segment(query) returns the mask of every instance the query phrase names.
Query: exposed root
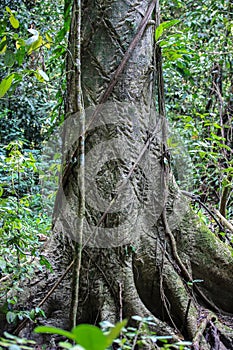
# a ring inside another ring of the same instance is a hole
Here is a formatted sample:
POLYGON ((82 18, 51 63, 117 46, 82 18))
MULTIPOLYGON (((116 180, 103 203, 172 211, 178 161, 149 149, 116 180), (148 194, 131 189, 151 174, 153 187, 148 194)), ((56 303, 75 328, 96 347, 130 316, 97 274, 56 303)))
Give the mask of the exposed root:
POLYGON ((138 315, 144 317, 151 316, 154 320, 156 327, 155 331, 156 331, 158 335, 171 335, 174 341, 179 341, 179 337, 175 334, 174 329, 169 326, 164 322, 155 317, 146 307, 142 301, 139 296, 135 285, 134 278, 132 270, 132 266, 128 266, 125 268, 124 281, 124 290, 123 294, 124 316, 127 317, 134 315, 138 315))

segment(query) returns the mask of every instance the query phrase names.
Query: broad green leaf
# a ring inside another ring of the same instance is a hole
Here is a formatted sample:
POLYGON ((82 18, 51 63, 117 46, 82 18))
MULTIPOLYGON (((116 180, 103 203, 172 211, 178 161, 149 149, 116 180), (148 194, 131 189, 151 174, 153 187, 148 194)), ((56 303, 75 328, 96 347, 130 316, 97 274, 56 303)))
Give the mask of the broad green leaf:
POLYGON ((19 21, 13 16, 15 15, 11 15, 9 19, 11 24, 14 29, 17 29, 19 26, 19 21))
POLYGON ((41 47, 43 44, 43 40, 41 36, 39 36, 37 40, 31 44, 29 49, 28 52, 29 56, 32 52, 33 51, 34 51, 41 47))
POLYGON ((10 50, 6 50, 4 58, 4 63, 6 67, 11 67, 13 66, 15 61, 15 57, 14 52, 10 50))
POLYGON ((7 12, 11 15, 13 15, 13 14, 11 10, 7 5, 6 8, 5 8, 7 12))
POLYGON ((0 98, 2 98, 7 92, 11 86, 14 76, 14 74, 11 74, 11 75, 3 79, 0 84, 0 98))
POLYGON ((7 48, 7 41, 6 36, 4 36, 1 41, 0 44, 0 54, 4 54, 7 48))
POLYGON ((43 70, 39 69, 38 70, 39 75, 44 79, 42 80, 49 81, 49 77, 47 75, 43 70))
POLYGON ((35 334, 36 333, 43 333, 56 334, 64 336, 69 339, 74 340, 76 339, 76 336, 70 332, 59 328, 46 326, 39 326, 34 329, 35 334))
POLYGON ((115 339, 118 337, 123 327, 125 327, 127 323, 127 320, 123 320, 123 321, 116 324, 114 328, 111 329, 109 333, 108 333, 106 337, 107 337, 107 346, 110 346, 114 340, 115 339))
POLYGON ((155 40, 158 41, 158 40, 161 36, 163 33, 163 27, 161 23, 156 29, 155 34, 155 40))
POLYGON ((48 49, 52 48, 51 47, 50 43, 43 41, 43 45, 48 49))
POLYGON ((103 333, 98 327, 92 325, 86 324, 82 324, 72 329, 72 333, 75 337, 75 341, 87 350, 105 350, 108 344, 106 336, 103 333))
POLYGON ((169 20, 171 21, 166 21, 161 24, 163 27, 163 29, 167 29, 179 23, 181 21, 179 20, 169 20))
POLYGON ((47 41, 51 43, 53 40, 51 36, 47 33, 45 35, 47 41))
POLYGON ((169 28, 180 22, 179 20, 170 20, 172 21, 167 21, 163 22, 156 28, 155 35, 155 40, 158 41, 158 40, 162 35, 164 30, 169 28))

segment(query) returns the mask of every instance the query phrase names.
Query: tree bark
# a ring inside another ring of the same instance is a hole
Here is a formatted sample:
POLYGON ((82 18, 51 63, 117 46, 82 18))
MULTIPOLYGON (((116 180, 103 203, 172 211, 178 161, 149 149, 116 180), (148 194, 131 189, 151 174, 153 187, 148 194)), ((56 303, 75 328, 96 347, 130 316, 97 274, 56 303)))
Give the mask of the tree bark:
MULTIPOLYGON (((86 222, 84 226, 84 239, 82 249, 82 264, 80 273, 79 302, 77 313, 77 323, 86 322, 96 324, 105 319, 113 322, 136 315, 154 317, 158 334, 173 335, 174 339, 195 339, 195 349, 210 349, 210 337, 205 336, 217 313, 233 314, 233 280, 233 259, 230 249, 198 221, 190 208, 188 201, 179 190, 167 165, 166 126, 163 116, 156 114, 156 71, 154 32, 155 24, 150 20, 141 39, 134 50, 108 100, 86 134, 86 222), (165 227, 161 216, 164 209, 169 229, 165 227), (198 333, 204 319, 208 320, 202 332, 198 333)), ((94 111, 135 35, 150 2, 133 0, 84 0, 82 4, 82 52, 81 59, 82 89, 87 121, 91 122, 94 111)), ((54 268, 54 273, 49 273, 35 286, 29 288, 28 293, 34 306, 62 274, 74 257, 74 246, 79 234, 76 230, 79 220, 79 165, 76 159, 71 159, 73 163, 72 170, 57 202, 59 208, 50 245, 47 249, 47 255, 54 268)), ((67 163, 74 153, 80 133, 78 118, 77 97, 74 63, 72 59, 72 49, 75 45, 75 36, 71 29, 67 79, 68 91, 66 109, 67 119, 63 135, 65 159, 67 163)), ((47 319, 39 322, 69 329, 72 288, 72 272, 68 273, 44 305, 47 319)), ((229 349, 233 336, 233 332, 216 321, 215 326, 219 333, 219 342, 229 349)))

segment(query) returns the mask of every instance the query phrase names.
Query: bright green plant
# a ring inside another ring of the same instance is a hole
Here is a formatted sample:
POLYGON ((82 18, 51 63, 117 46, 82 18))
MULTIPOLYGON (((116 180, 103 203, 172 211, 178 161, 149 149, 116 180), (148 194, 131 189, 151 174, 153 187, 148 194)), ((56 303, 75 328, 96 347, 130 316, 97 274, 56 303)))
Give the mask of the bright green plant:
POLYGON ((159 343, 164 344, 159 347, 161 349, 169 349, 169 348, 182 350, 187 349, 191 346, 190 342, 183 341, 171 344, 168 344, 168 340, 172 340, 172 336, 158 336, 149 329, 156 326, 151 317, 147 317, 133 316, 132 319, 138 323, 138 327, 125 327, 127 323, 127 319, 114 325, 107 321, 101 322, 101 329, 95 326, 87 324, 82 324, 74 328, 69 332, 58 328, 46 326, 40 326, 35 328, 35 333, 45 333, 62 335, 74 343, 76 344, 74 345, 68 342, 60 342, 58 345, 65 349, 80 350, 101 350, 112 349, 112 345, 119 350, 127 350, 134 349, 136 345, 140 349, 150 346, 152 348, 159 343))
POLYGON ((73 328, 70 332, 58 328, 45 326, 40 326, 35 328, 35 333, 43 333, 58 334, 63 336, 67 338, 76 344, 74 347, 71 343, 65 342, 60 342, 58 345, 65 349, 81 350, 85 349, 86 350, 104 350, 108 348, 112 344, 114 340, 120 333, 123 327, 126 325, 127 321, 125 320, 116 324, 108 333, 104 333, 101 329, 95 326, 87 324, 82 324, 78 326, 73 328))

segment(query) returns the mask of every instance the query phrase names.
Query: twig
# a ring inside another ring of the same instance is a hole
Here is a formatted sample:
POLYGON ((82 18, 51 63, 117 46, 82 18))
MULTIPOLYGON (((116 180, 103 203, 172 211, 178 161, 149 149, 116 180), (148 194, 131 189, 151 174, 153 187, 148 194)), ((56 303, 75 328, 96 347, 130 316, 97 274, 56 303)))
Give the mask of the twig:
POLYGON ((226 210, 228 202, 230 198, 231 192, 231 187, 229 183, 229 186, 225 186, 222 191, 220 200, 219 209, 220 214, 224 217, 226 217, 226 210))
POLYGON ((0 283, 1 283, 9 279, 13 274, 12 272, 11 274, 9 274, 5 276, 0 279, 0 283))
POLYGON ((122 286, 122 282, 119 282, 119 307, 120 305, 119 314, 119 318, 120 322, 122 322, 123 316, 123 298, 122 300, 123 293, 122 286))
POLYGON ((216 214, 221 221, 223 225, 233 233, 233 225, 227 220, 226 219, 217 209, 213 208, 214 213, 216 214))
POLYGON ((173 234, 172 233, 168 224, 166 212, 166 211, 165 207, 162 213, 162 218, 165 230, 165 232, 168 236, 170 240, 172 251, 174 257, 182 273, 182 274, 187 281, 192 281, 192 277, 181 260, 178 254, 176 246, 176 242, 173 234))
POLYGON ((135 350, 135 346, 136 347, 139 334, 140 331, 142 326, 142 322, 140 322, 138 326, 137 332, 134 338, 131 350, 135 350))

